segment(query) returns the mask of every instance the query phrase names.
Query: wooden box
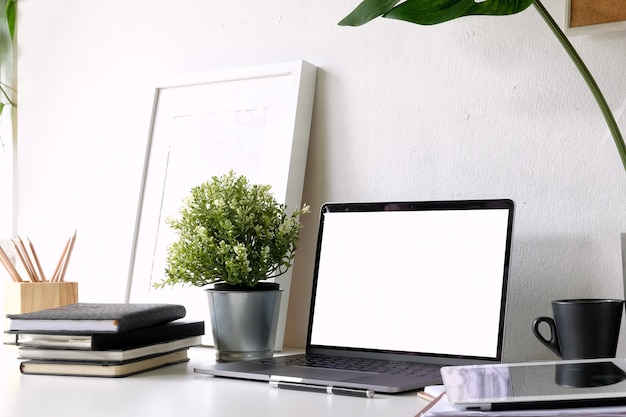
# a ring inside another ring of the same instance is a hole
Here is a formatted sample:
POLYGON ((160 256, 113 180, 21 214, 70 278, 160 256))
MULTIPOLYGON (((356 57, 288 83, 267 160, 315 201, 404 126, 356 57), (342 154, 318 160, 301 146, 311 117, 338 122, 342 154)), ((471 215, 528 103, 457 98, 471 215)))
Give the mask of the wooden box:
POLYGON ((76 303, 78 302, 78 282, 6 282, 4 289, 4 314, 24 313, 76 303))

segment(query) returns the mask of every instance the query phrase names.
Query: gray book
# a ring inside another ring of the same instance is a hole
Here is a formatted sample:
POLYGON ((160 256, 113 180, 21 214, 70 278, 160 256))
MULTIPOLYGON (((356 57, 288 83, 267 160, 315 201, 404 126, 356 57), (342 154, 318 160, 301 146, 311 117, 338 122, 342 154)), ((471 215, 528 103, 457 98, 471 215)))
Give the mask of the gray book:
POLYGON ((107 333, 120 333, 135 329, 162 324, 185 317, 186 311, 184 306, 176 304, 107 303, 78 303, 70 305, 21 314, 8 314, 9 323, 8 332, 23 332, 57 334, 69 333, 78 334, 107 333))

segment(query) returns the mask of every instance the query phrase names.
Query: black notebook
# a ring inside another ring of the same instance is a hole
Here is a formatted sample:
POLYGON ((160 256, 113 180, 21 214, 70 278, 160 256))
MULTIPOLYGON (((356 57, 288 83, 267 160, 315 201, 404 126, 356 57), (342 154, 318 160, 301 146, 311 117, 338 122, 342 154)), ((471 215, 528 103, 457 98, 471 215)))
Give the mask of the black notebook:
POLYGON ((389 393, 406 391, 442 383, 440 369, 442 365, 492 363, 501 362, 504 330, 507 285, 512 234, 514 203, 506 199, 415 202, 329 203, 321 207, 306 353, 301 355, 277 357, 270 360, 223 363, 195 368, 196 372, 210 375, 267 381, 281 381, 369 389, 389 393))
POLYGON ((205 321, 187 321, 180 319, 159 325, 144 327, 119 333, 98 333, 86 335, 80 334, 53 334, 20 332, 15 334, 17 345, 21 347, 47 349, 66 349, 99 351, 112 350, 122 350, 133 349, 155 344, 205 335, 205 321))

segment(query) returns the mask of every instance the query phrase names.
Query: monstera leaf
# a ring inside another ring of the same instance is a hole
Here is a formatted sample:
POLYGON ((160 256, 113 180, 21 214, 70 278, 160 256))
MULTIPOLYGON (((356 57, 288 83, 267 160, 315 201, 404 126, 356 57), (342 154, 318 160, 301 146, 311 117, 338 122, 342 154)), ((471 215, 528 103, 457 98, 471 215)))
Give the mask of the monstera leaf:
POLYGON ((363 0, 352 12, 338 23, 343 26, 360 26, 378 17, 382 17, 400 20, 422 25, 434 25, 462 17, 474 15, 485 15, 498 16, 515 14, 524 10, 533 4, 546 23, 552 31, 572 60, 590 89, 604 117, 613 138, 623 165, 626 171, 626 146, 614 117, 601 91, 585 64, 563 32, 539 0, 391 0, 363 0))
POLYGON ((379 16, 406 21, 423 25, 433 25, 469 15, 510 15, 523 11, 532 4, 534 0, 487 0, 483 1, 465 0, 406 0, 400 4, 400 0, 364 0, 355 10, 338 23, 342 26, 360 26, 379 16))

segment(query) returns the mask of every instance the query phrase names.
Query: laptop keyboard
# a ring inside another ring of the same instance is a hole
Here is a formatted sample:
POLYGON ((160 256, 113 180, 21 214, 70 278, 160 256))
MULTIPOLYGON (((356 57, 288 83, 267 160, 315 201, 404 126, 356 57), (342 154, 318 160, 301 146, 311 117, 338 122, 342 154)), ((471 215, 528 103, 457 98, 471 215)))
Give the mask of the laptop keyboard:
POLYGON ((429 376, 438 377, 440 374, 440 369, 442 365, 432 364, 417 363, 402 361, 396 361, 340 357, 321 355, 307 355, 305 356, 286 357, 284 358, 278 357, 262 361, 265 363, 274 363, 279 362, 286 365, 306 367, 313 367, 331 369, 336 369, 375 373, 394 374, 408 376, 429 376))

